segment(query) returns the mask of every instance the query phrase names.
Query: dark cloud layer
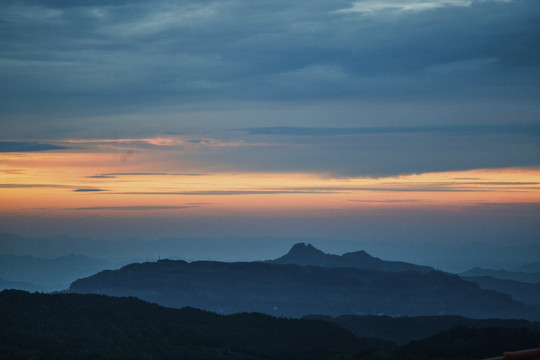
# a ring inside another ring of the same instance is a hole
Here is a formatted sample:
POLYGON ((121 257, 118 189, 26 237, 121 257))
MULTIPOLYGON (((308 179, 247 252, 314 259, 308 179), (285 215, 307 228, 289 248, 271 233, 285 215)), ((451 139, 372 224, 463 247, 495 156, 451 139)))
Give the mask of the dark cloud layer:
MULTIPOLYGON (((420 10, 405 10, 398 7, 376 10, 367 8, 374 2, 364 2, 364 9, 352 11, 356 4, 350 1, 249 2, 241 0, 221 1, 161 1, 151 3, 103 1, 89 3, 75 2, 32 1, 21 3, 3 2, 0 9, 3 36, 0 41, 2 93, 4 111, 15 113, 39 110, 78 109, 86 112, 111 111, 155 103, 205 101, 222 99, 280 101, 346 98, 372 98, 387 99, 458 97, 531 99, 538 96, 540 50, 537 45, 540 38, 540 5, 536 0, 451 2, 430 1, 437 6, 420 10), (98 109, 92 109, 96 104, 106 105, 98 109)), ((393 3, 416 4, 415 0, 404 0, 393 3)))
POLYGON ((71 187, 66 185, 48 184, 0 184, 0 188, 69 188, 71 187))
POLYGON ((429 133, 433 134, 456 135, 474 135, 497 134, 523 134, 536 136, 540 136, 540 124, 505 124, 503 125, 479 125, 417 126, 372 127, 352 128, 320 128, 298 127, 267 127, 253 128, 246 130, 253 135, 279 135, 302 136, 323 136, 350 135, 391 134, 429 133))
MULTIPOLYGON (((539 129, 540 107, 540 3, 536 0, 482 0, 460 1, 421 0, 252 2, 244 0, 212 1, 98 1, 36 1, 0 2, 0 139, 123 138, 142 139, 163 134, 191 134, 174 157, 198 165, 186 170, 186 175, 217 171, 309 171, 343 175, 383 176, 391 174, 540 165, 539 129), (253 144, 255 136, 264 136, 265 145, 213 149, 198 138, 209 137, 253 144)), ((151 151, 151 145, 129 143, 143 151, 151 151)), ((98 180, 120 174, 94 174, 98 180)), ((132 159, 134 153, 126 153, 122 160, 132 159)), ((43 150, 53 150, 44 145, 34 146, 43 150)))
POLYGON ((72 191, 79 192, 97 192, 108 191, 104 189, 94 188, 79 188, 81 189, 76 189, 72 191))
POLYGON ((0 142, 0 153, 5 152, 35 152, 53 150, 59 150, 66 149, 66 147, 51 144, 31 142, 23 142, 10 141, 6 142, 0 142))

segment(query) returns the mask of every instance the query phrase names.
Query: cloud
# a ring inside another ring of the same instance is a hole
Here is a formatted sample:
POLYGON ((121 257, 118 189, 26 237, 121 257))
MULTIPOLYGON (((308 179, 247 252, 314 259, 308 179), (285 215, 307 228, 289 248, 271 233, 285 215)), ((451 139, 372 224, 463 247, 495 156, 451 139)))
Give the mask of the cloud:
POLYGON ((303 194, 324 193, 328 193, 332 191, 312 189, 308 188, 304 190, 287 189, 271 190, 218 190, 196 191, 181 191, 159 192, 125 192, 117 193, 115 194, 128 195, 187 195, 210 196, 223 196, 246 195, 263 195, 286 194, 303 194))
POLYGON ((441 8, 456 7, 471 7, 474 3, 491 2, 501 2, 508 3, 513 0, 376 0, 378 1, 367 0, 353 2, 352 7, 346 9, 338 10, 337 13, 359 13, 372 15, 382 11, 407 12, 417 12, 433 10, 441 8))
POLYGON ((79 192, 97 192, 108 191, 108 190, 96 188, 79 188, 72 191, 79 192))
POLYGON ((98 210, 107 210, 128 211, 142 211, 165 210, 169 210, 184 209, 200 207, 195 205, 173 206, 142 206, 106 206, 90 207, 68 208, 63 210, 91 210, 89 211, 98 210))
MULTIPOLYGON (((4 139, 74 139, 61 144, 115 152, 131 166, 141 160, 138 155, 160 149, 171 167, 156 170, 179 169, 176 165, 193 164, 187 173, 223 171, 295 171, 368 176, 495 167, 539 165, 538 130, 540 83, 540 3, 536 0, 509 1, 421 0, 346 1, 302 0, 292 2, 206 1, 159 1, 154 2, 102 0, 90 3, 32 0, 18 3, 0 2, 0 19, 3 35, 0 41, 0 114, 4 139), (271 141, 256 143, 251 135, 275 136, 271 141), (362 7, 371 14, 344 10, 362 7)), ((95 179, 118 175, 94 174, 95 179)))
POLYGON ((266 127, 250 128, 246 130, 252 135, 276 135, 299 136, 323 136, 354 135, 389 134, 401 134, 422 133, 452 135, 474 135, 497 134, 523 134, 527 135, 540 136, 540 125, 536 124, 507 124, 495 125, 483 124, 481 125, 449 125, 419 126, 399 126, 377 127, 347 128, 323 128, 301 127, 266 127))
POLYGON ((70 188, 71 186, 64 185, 50 184, 0 184, 0 188, 70 188))
POLYGON ((206 174, 192 173, 179 173, 147 172, 136 172, 128 173, 130 172, 127 172, 123 173, 106 173, 101 175, 110 176, 201 176, 206 174))
POLYGON ((162 0, 150 4, 136 1, 123 3, 110 0, 89 4, 38 1, 0 4, 0 15, 4 35, 0 45, 0 74, 3 112, 14 114, 56 114, 59 104, 63 104, 62 117, 80 111, 86 114, 114 114, 148 107, 179 104, 203 110, 210 103, 225 101, 326 101, 338 98, 359 99, 450 98, 468 99, 472 95, 494 99, 536 97, 540 51, 537 47, 540 6, 536 0, 512 1, 441 0, 365 1, 360 2, 308 0, 267 4, 238 0, 223 2, 190 0, 180 3, 162 0), (381 21, 355 18, 365 12, 385 15, 381 21), (408 13, 406 17, 388 17, 388 10, 408 13))
POLYGON ((117 177, 112 175, 108 175, 102 174, 104 175, 97 175, 87 176, 87 178, 91 178, 104 179, 108 179, 115 178, 117 177))
POLYGON ((207 175, 202 173, 174 173, 152 172, 126 172, 122 173, 105 173, 97 175, 87 176, 87 178, 105 179, 109 179, 116 178, 120 176, 202 176, 207 175))
POLYGON ((413 203, 421 201, 419 200, 414 199, 394 200, 358 200, 352 199, 354 200, 349 200, 350 202, 367 203, 381 203, 385 204, 400 203, 413 203))
POLYGON ((152 191, 130 192, 118 192, 113 194, 124 195, 165 195, 210 196, 260 195, 302 194, 316 194, 347 193, 360 191, 375 192, 496 192, 500 192, 501 189, 480 188, 463 186, 439 184, 414 184, 397 185, 395 184, 385 184, 378 186, 330 187, 321 187, 317 186, 311 187, 295 187, 274 189, 258 190, 216 190, 194 191, 152 191))
POLYGON ((65 147, 46 143, 28 142, 4 141, 0 141, 0 153, 5 152, 36 152, 53 150, 57 150, 68 149, 65 147))
POLYGON ((525 217, 536 217, 538 212, 540 211, 540 202, 509 202, 505 203, 495 202, 474 202, 468 205, 472 208, 484 209, 487 211, 491 210, 498 211, 503 211, 509 214, 524 214, 525 217))

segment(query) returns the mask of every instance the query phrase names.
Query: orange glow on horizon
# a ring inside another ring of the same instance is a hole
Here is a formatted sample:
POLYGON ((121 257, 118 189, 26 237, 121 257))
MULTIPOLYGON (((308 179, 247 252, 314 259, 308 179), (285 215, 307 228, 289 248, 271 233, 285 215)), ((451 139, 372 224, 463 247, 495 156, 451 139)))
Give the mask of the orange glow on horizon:
POLYGON ((97 214, 111 216, 146 215, 148 210, 155 214, 186 214, 205 215, 231 212, 246 213, 278 213, 286 211, 299 211, 308 213, 314 211, 352 211, 361 209, 446 207, 456 209, 488 204, 540 203, 540 168, 483 169, 410 175, 381 178, 344 178, 330 177, 324 174, 290 173, 245 173, 198 171, 179 162, 171 165, 151 152, 134 154, 133 159, 118 152, 104 152, 84 153, 62 151, 42 153, 16 153, 0 154, 0 215, 27 215, 60 216, 97 214), (191 171, 169 170, 186 168, 191 171))

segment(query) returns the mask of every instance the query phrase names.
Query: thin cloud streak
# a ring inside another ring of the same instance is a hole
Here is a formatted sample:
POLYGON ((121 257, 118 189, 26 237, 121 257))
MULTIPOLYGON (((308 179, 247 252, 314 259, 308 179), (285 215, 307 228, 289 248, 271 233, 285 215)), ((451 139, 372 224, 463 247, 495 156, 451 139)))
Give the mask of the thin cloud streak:
POLYGON ((46 184, 0 184, 0 188, 14 189, 21 188, 21 189, 26 188, 72 188, 73 186, 66 185, 46 184))
POLYGON ((521 134, 535 136, 540 136, 540 125, 536 124, 506 124, 504 125, 480 125, 416 126, 363 127, 357 128, 325 128, 303 127, 264 127, 243 129, 252 135, 273 135, 296 136, 331 136, 354 135, 397 134, 427 133, 436 134, 468 136, 476 135, 497 134, 521 134))
POLYGON ((89 207, 67 208, 61 210, 87 210, 91 211, 96 210, 108 210, 129 211, 140 211, 163 210, 170 210, 183 209, 196 208, 201 206, 190 205, 174 206, 141 206, 105 206, 89 207))
POLYGON ((82 188, 73 190, 75 192, 101 192, 108 191, 110 190, 95 188, 82 188))
POLYGON ((0 153, 23 152, 36 152, 56 150, 60 150, 69 149, 66 147, 47 143, 29 142, 5 141, 0 141, 0 153))
POLYGON ((184 195, 215 196, 249 195, 264 195, 287 194, 321 194, 330 193, 333 191, 307 190, 290 190, 284 189, 286 190, 219 190, 197 191, 185 191, 155 192, 119 192, 114 194, 123 195, 184 195))
POLYGON ((380 0, 369 0, 365 1, 359 1, 353 2, 352 7, 336 11, 336 13, 357 13, 369 15, 378 15, 387 11, 395 12, 400 14, 415 13, 439 9, 441 8, 462 7, 469 7, 476 3, 496 2, 507 3, 512 2, 512 0, 419 0, 400 0, 396 1, 380 0))
POLYGON ((392 200, 361 200, 351 199, 350 202, 365 203, 380 203, 384 204, 401 203, 416 203, 421 201, 417 199, 392 200))

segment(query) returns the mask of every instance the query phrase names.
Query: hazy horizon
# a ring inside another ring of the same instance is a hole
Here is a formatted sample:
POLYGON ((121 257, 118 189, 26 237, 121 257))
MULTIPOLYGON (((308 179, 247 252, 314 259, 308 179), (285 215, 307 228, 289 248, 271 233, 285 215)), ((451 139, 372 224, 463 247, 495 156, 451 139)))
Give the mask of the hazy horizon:
POLYGON ((55 259, 81 255, 88 258, 106 260, 112 265, 122 265, 132 262, 155 261, 159 259, 167 259, 191 261, 208 261, 243 262, 272 260, 286 254, 294 244, 300 243, 309 244, 327 254, 340 255, 350 252, 365 251, 372 256, 389 261, 399 261, 428 266, 448 272, 459 273, 477 267, 488 269, 518 271, 525 265, 539 262, 536 254, 540 251, 540 245, 533 243, 517 245, 493 244, 479 242, 441 245, 430 241, 401 244, 397 242, 381 240, 366 240, 362 241, 310 238, 284 238, 264 237, 242 238, 229 237, 225 238, 163 238, 151 239, 130 238, 113 241, 92 239, 87 237, 54 236, 50 237, 23 237, 3 232, 0 236, 0 256, 29 256, 40 259, 55 259), (9 241, 16 237, 17 242, 9 241))

